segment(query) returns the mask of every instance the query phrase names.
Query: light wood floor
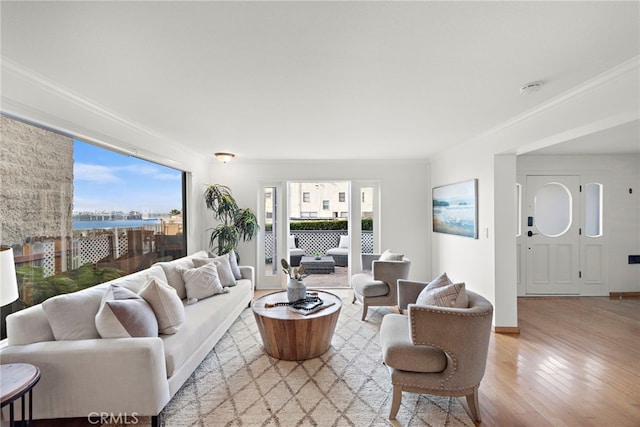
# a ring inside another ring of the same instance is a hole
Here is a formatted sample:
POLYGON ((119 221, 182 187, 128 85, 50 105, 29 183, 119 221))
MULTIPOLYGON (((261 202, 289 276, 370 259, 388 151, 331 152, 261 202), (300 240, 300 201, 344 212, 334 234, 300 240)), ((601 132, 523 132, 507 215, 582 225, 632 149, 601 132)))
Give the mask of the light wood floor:
POLYGON ((602 297, 581 297, 577 298, 519 298, 518 305, 520 335, 492 334, 486 372, 480 388, 480 404, 484 426, 640 426, 640 299, 613 300, 602 297))
MULTIPOLYGON (((556 426, 595 426, 640 427, 640 299, 612 300, 600 297, 576 298, 519 298, 518 303, 520 335, 492 334, 486 372, 480 388, 480 408, 483 426, 529 426, 533 427, 556 426)), ((61 427, 88 426, 87 420, 37 421, 36 427, 49 426, 61 427)), ((350 297, 350 290, 329 290, 343 297, 350 297)))

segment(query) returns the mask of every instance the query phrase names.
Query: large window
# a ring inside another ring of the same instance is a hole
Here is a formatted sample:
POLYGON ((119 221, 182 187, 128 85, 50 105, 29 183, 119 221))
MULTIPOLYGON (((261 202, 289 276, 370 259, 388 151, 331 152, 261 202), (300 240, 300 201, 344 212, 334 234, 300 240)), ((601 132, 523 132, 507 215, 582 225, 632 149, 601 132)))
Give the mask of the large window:
POLYGON ((39 303, 57 294, 72 292, 149 267, 154 263, 184 256, 186 247, 184 228, 184 172, 91 145, 61 134, 2 116, 3 138, 0 151, 3 159, 9 158, 10 151, 22 154, 2 163, 0 193, 3 202, 0 207, 0 245, 13 248, 20 299, 2 310, 4 338, 4 319, 7 314, 39 303))

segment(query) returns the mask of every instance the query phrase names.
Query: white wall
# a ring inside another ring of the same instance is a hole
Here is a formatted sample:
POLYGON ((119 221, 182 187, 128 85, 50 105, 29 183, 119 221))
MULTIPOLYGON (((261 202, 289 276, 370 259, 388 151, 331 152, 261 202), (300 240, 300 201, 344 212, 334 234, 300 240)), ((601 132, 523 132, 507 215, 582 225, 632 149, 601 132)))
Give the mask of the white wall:
POLYGON ((480 294, 494 303, 495 274, 494 267, 494 239, 495 235, 494 222, 494 154, 478 145, 461 150, 452 149, 439 155, 431 164, 433 187, 478 178, 478 239, 438 233, 433 233, 432 266, 434 275, 446 272, 453 281, 464 281, 467 288, 480 294))
POLYGON ((527 111, 498 127, 488 130, 474 139, 453 147, 433 157, 430 161, 432 168, 431 181, 434 186, 475 178, 479 179, 479 216, 480 238, 476 240, 434 233, 432 249, 433 273, 447 271, 456 280, 465 281, 470 289, 477 291, 494 303, 494 327, 517 327, 517 285, 515 275, 515 239, 505 237, 514 229, 515 217, 508 221, 500 221, 500 216, 494 211, 494 207, 506 207, 513 203, 513 192, 504 189, 515 186, 515 154, 522 154, 636 120, 640 115, 638 103, 639 84, 637 60, 630 66, 617 68, 553 99, 549 99, 533 110, 527 111), (490 228, 494 225, 498 227, 507 227, 507 232, 497 232, 490 228), (484 228, 489 228, 488 237, 482 237, 484 228), (496 156, 509 155, 497 161, 496 156), (503 270, 501 263, 509 264, 503 270))
MULTIPOLYGON (((239 158, 230 163, 224 164, 214 161, 210 165, 210 183, 219 183, 229 186, 239 205, 257 211, 260 184, 266 182, 341 180, 359 180, 378 181, 381 189, 381 250, 389 249, 403 253, 412 260, 410 278, 428 281, 431 277, 429 236, 430 232, 430 197, 429 166, 427 162, 410 160, 368 161, 361 160, 347 161, 324 160, 320 161, 250 161, 239 158)), ((257 265, 257 248, 255 239, 249 243, 241 243, 238 249, 243 264, 257 265)), ((207 227, 213 226, 213 222, 209 222, 207 227)), ((203 234, 209 235, 203 229, 203 234)))
POLYGON ((640 264, 628 265, 628 255, 640 254, 640 155, 626 155, 556 156, 523 155, 517 157, 517 175, 525 175, 529 173, 544 173, 553 174, 559 172, 572 173, 586 177, 595 176, 604 178, 603 198, 605 205, 603 216, 603 227, 608 249, 609 292, 640 292, 640 264), (628 193, 631 187, 633 193, 628 193))

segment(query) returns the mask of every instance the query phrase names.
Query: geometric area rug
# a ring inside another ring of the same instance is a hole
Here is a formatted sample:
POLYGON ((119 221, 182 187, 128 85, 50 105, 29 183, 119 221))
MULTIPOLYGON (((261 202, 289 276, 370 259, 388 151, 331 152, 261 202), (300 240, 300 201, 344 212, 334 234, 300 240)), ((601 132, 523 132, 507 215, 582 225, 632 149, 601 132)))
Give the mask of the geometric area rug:
MULTIPOLYGON (((303 361, 281 361, 266 354, 251 308, 245 309, 236 321, 161 413, 165 427, 200 426, 322 426, 468 426, 474 425, 457 399, 437 396, 403 393, 402 404, 395 422, 388 421, 388 416, 391 403, 391 386, 388 371, 382 362, 378 332, 383 315, 390 313, 390 309, 383 307, 371 307, 366 322, 360 320, 362 306, 345 299, 341 311, 330 349, 319 357, 303 361)), ((145 425, 148 419, 140 419, 141 424, 145 425)))

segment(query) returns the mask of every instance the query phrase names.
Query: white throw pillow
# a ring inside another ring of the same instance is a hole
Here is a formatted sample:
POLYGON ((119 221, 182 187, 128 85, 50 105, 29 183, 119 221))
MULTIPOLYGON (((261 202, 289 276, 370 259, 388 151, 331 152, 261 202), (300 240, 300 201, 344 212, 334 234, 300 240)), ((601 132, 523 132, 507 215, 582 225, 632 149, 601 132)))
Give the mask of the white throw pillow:
POLYGON ((237 282, 231 268, 228 255, 227 254, 212 258, 194 258, 193 263, 196 268, 204 265, 208 263, 212 263, 216 264, 218 277, 223 287, 231 287, 236 286, 237 282))
POLYGON ((403 254, 395 253, 393 253, 389 250, 385 250, 381 255, 379 259, 377 260, 382 261, 402 261, 404 256, 403 254))
POLYGON ((217 266, 213 262, 209 262, 200 267, 187 269, 180 267, 178 269, 182 276, 185 283, 186 292, 189 303, 193 303, 205 298, 218 294, 229 292, 222 285, 219 279, 217 266))
POLYGON ((55 296, 46 300, 42 304, 42 308, 46 315, 56 340, 76 340, 100 338, 98 331, 95 324, 95 317, 106 289, 106 286, 99 286, 72 293, 55 296))
POLYGON ((348 236, 344 235, 342 236, 340 236, 339 241, 338 247, 341 248, 348 248, 349 246, 349 240, 348 236))
POLYGON ((468 298, 465 287, 465 283, 456 283, 436 288, 428 292, 425 305, 430 305, 443 307, 460 308, 468 308, 468 298))
POLYGON ((175 289, 167 284, 156 278, 150 278, 140 290, 138 294, 150 305, 153 310, 158 323, 158 332, 161 334, 175 334, 178 330, 185 320, 185 315, 184 306, 175 289))
POLYGON ((416 304, 423 305, 427 305, 426 300, 427 302, 427 297, 430 291, 437 288, 446 286, 452 284, 452 281, 448 277, 446 271, 434 279, 421 291, 416 300, 416 304))
POLYGON ((98 311, 95 317, 95 322, 97 330, 102 338, 152 337, 158 337, 158 323, 152 308, 145 300, 133 292, 121 286, 113 284, 109 287, 104 295, 98 311))

